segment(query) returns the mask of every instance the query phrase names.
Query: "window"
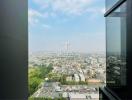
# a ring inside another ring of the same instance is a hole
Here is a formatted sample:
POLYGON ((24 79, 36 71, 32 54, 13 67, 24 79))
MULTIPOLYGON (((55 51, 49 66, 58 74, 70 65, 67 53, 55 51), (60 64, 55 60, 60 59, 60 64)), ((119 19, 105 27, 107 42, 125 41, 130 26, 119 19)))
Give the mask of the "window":
POLYGON ((107 37, 106 35, 107 41, 107 51, 106 49, 107 53, 107 82, 108 86, 118 87, 123 86, 127 85, 126 84, 126 3, 122 4, 119 8, 114 11, 109 15, 108 16, 106 19, 107 37))
POLYGON ((115 3, 121 0, 106 0, 106 10, 110 9, 114 4, 117 4, 115 3))

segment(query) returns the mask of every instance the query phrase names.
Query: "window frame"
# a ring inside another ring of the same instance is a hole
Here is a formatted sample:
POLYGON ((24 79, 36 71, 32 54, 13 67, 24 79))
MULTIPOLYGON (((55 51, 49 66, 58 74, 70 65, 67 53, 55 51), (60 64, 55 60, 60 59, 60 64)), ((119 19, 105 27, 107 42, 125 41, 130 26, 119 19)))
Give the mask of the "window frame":
POLYGON ((104 17, 107 17, 109 15, 121 5, 126 1, 128 0, 119 0, 119 1, 115 3, 112 7, 105 12, 104 17))

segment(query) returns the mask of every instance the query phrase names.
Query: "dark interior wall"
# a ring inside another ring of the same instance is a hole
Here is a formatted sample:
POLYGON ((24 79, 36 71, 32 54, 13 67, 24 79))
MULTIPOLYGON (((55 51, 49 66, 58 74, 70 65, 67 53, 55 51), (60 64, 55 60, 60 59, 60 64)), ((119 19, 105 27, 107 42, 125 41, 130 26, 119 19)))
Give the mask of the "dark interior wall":
POLYGON ((127 0, 127 86, 129 98, 131 98, 132 100, 132 0, 127 0))
POLYGON ((25 100, 27 99, 28 91, 28 78, 27 74, 28 76, 27 70, 28 72, 28 1, 26 0, 0 0, 0 100, 25 100))

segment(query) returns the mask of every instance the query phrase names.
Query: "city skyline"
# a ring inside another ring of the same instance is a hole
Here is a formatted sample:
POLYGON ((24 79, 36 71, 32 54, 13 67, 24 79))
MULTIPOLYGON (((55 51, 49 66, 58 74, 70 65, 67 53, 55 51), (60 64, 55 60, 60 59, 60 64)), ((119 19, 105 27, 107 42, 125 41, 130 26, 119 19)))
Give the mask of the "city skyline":
POLYGON ((49 0, 45 1, 41 0, 29 0, 29 52, 46 51, 66 51, 65 44, 68 41, 70 44, 69 49, 70 51, 81 52, 91 53, 92 52, 105 52, 105 21, 103 16, 104 10, 104 0, 100 1, 100 0, 49 0))

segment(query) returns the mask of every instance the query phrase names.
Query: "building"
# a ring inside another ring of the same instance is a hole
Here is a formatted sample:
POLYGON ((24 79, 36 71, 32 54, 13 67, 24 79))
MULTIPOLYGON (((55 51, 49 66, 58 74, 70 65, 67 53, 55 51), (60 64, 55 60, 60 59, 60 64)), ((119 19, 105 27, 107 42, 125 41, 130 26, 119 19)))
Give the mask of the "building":
POLYGON ((90 99, 93 100, 98 100, 99 98, 99 94, 90 94, 90 99))
POLYGON ((64 98, 68 98, 68 93, 67 92, 63 92, 62 97, 64 98))
POLYGON ((86 96, 84 94, 74 93, 70 93, 68 94, 69 96, 69 100, 87 100, 86 96))
POLYGON ((84 74, 79 74, 80 78, 80 82, 81 81, 85 82, 85 78, 84 74))
POLYGON ((78 81, 79 83, 80 79, 78 74, 74 74, 74 79, 77 83, 78 81))

